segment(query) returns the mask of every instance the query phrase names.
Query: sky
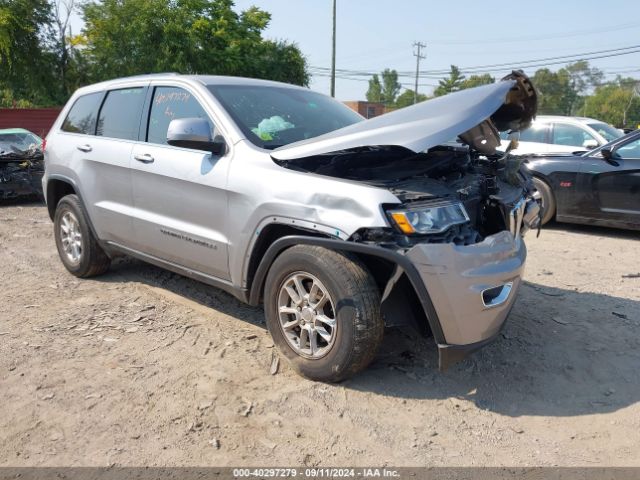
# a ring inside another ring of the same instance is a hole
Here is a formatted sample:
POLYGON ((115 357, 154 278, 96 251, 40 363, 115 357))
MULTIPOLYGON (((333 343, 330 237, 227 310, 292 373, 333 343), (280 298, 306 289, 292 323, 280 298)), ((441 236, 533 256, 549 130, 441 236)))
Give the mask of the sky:
MULTIPOLYGON (((618 73, 640 79, 640 3, 636 0, 542 0, 519 2, 464 0, 449 1, 407 0, 337 0, 337 69, 378 73, 388 67, 411 75, 399 78, 404 87, 414 89, 416 62, 413 43, 419 41, 427 45, 420 69, 426 71, 448 71, 452 63, 462 68, 509 63, 489 73, 500 78, 523 61, 600 51, 639 45, 638 53, 592 60, 590 64, 604 70, 612 79, 618 73)), ((236 0, 236 9, 240 11, 255 5, 271 13, 272 20, 264 35, 268 38, 289 40, 298 43, 314 73, 310 87, 325 94, 330 92, 330 78, 316 67, 329 69, 331 65, 331 32, 332 0, 236 0)), ((368 76, 350 76, 351 80, 340 78, 336 79, 336 97, 341 100, 359 100, 365 97, 368 76)), ((430 78, 420 78, 419 92, 429 94, 443 74, 430 74, 430 78)), ((528 67, 524 72, 532 75, 538 67, 528 67)), ((548 66, 554 70, 560 68, 560 64, 548 66)))
MULTIPOLYGON (((373 74, 389 67, 407 75, 399 78, 404 88, 414 88, 416 61, 413 42, 426 43, 425 59, 421 60, 419 92, 429 94, 453 64, 463 68, 500 64, 489 71, 496 79, 522 66, 525 72, 532 75, 541 63, 554 70, 561 68, 566 60, 573 60, 579 57, 540 61, 530 68, 521 64, 526 61, 624 48, 637 45, 636 53, 619 55, 623 50, 592 54, 596 56, 615 54, 619 56, 590 60, 590 64, 603 70, 611 80, 617 73, 640 79, 640 3, 636 0, 542 0, 519 2, 464 0, 449 1, 407 0, 337 0, 337 44, 336 67, 341 78, 336 79, 336 97, 341 100, 363 100, 368 86, 368 75, 339 72, 343 69, 373 74)), ((297 43, 307 59, 313 76, 309 87, 323 93, 330 93, 330 87, 332 0, 235 0, 236 10, 241 11, 253 5, 271 13, 272 19, 264 34, 267 38, 285 40, 297 43)), ((75 17, 73 28, 78 31, 82 22, 75 17)))

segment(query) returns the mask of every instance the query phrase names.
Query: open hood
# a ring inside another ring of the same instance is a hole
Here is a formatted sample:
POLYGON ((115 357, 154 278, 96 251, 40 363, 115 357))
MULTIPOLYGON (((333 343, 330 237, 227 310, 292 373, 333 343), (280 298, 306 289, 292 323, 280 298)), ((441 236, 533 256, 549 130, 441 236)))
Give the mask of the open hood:
POLYGON ((457 92, 430 100, 343 128, 314 138, 293 143, 277 149, 270 153, 273 159, 281 161, 291 160, 334 152, 373 146, 400 146, 417 153, 459 137, 461 141, 481 153, 493 154, 500 143, 499 131, 519 131, 529 126, 537 111, 537 95, 527 76, 520 71, 514 71, 499 82, 457 92))

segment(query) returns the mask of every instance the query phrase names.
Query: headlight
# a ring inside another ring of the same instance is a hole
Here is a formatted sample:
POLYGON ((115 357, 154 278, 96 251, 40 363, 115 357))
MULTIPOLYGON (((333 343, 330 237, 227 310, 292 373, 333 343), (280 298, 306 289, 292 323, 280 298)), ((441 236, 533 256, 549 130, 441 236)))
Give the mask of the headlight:
POLYGON ((393 221, 402 232, 406 234, 428 234, 441 233, 453 225, 466 223, 470 220, 462 204, 458 202, 441 201, 427 204, 422 204, 400 209, 389 210, 388 213, 393 221))

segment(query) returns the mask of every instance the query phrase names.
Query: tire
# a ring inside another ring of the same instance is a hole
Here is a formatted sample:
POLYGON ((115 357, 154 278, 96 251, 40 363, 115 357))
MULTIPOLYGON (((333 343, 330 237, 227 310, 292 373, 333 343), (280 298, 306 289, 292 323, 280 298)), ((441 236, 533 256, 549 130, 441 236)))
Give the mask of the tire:
POLYGON ((57 204, 54 219, 54 233, 56 244, 61 261, 69 272, 78 277, 85 278, 99 275, 107 271, 110 265, 110 260, 98 243, 92 233, 86 216, 78 197, 74 194, 63 197, 57 204))
POLYGON ((274 342, 296 371, 309 379, 326 382, 338 382, 350 377, 367 366, 374 357, 383 337, 384 326, 380 311, 380 293, 372 276, 362 263, 342 253, 316 246, 298 245, 285 250, 273 263, 266 278, 264 297, 266 323, 274 342), (294 301, 301 287, 308 299, 298 297, 299 305, 294 301), (317 349, 313 351, 312 340, 315 336, 317 349), (302 329, 310 329, 304 335, 302 329), (321 292, 329 293, 325 297, 321 292), (291 294, 291 288, 296 295, 291 294))
POLYGON ((542 202, 542 225, 546 224, 555 217, 556 209, 556 205, 555 198, 550 186, 544 181, 534 176, 533 183, 541 196, 542 202))

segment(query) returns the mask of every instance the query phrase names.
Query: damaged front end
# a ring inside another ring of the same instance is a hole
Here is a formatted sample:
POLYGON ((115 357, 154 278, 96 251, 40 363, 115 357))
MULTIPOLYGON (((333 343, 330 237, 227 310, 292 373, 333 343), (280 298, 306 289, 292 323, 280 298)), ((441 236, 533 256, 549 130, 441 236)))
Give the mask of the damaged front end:
POLYGON ((0 200, 12 199, 21 197, 38 196, 42 196, 42 187, 41 180, 44 173, 44 161, 43 154, 40 148, 34 148, 24 151, 13 148, 9 151, 0 152, 0 200))
POLYGON ((518 132, 528 127, 536 114, 537 95, 528 78, 521 72, 514 72, 498 83, 445 97, 383 116, 384 120, 363 122, 326 136, 315 143, 309 140, 273 153, 273 160, 285 168, 364 183, 390 191, 400 202, 381 206, 388 220, 387 227, 360 229, 351 236, 351 241, 392 250, 411 262, 396 265, 384 289, 382 310, 387 324, 401 324, 411 313, 406 307, 410 302, 410 285, 420 298, 421 283, 428 299, 419 298, 439 349, 440 368, 445 368, 496 337, 513 305, 523 275, 526 248, 521 238, 528 230, 539 228, 541 211, 538 196, 531 179, 518 157, 496 151, 500 131, 518 132), (331 151, 331 143, 347 148, 331 151), (372 143, 377 134, 384 144, 372 143))

